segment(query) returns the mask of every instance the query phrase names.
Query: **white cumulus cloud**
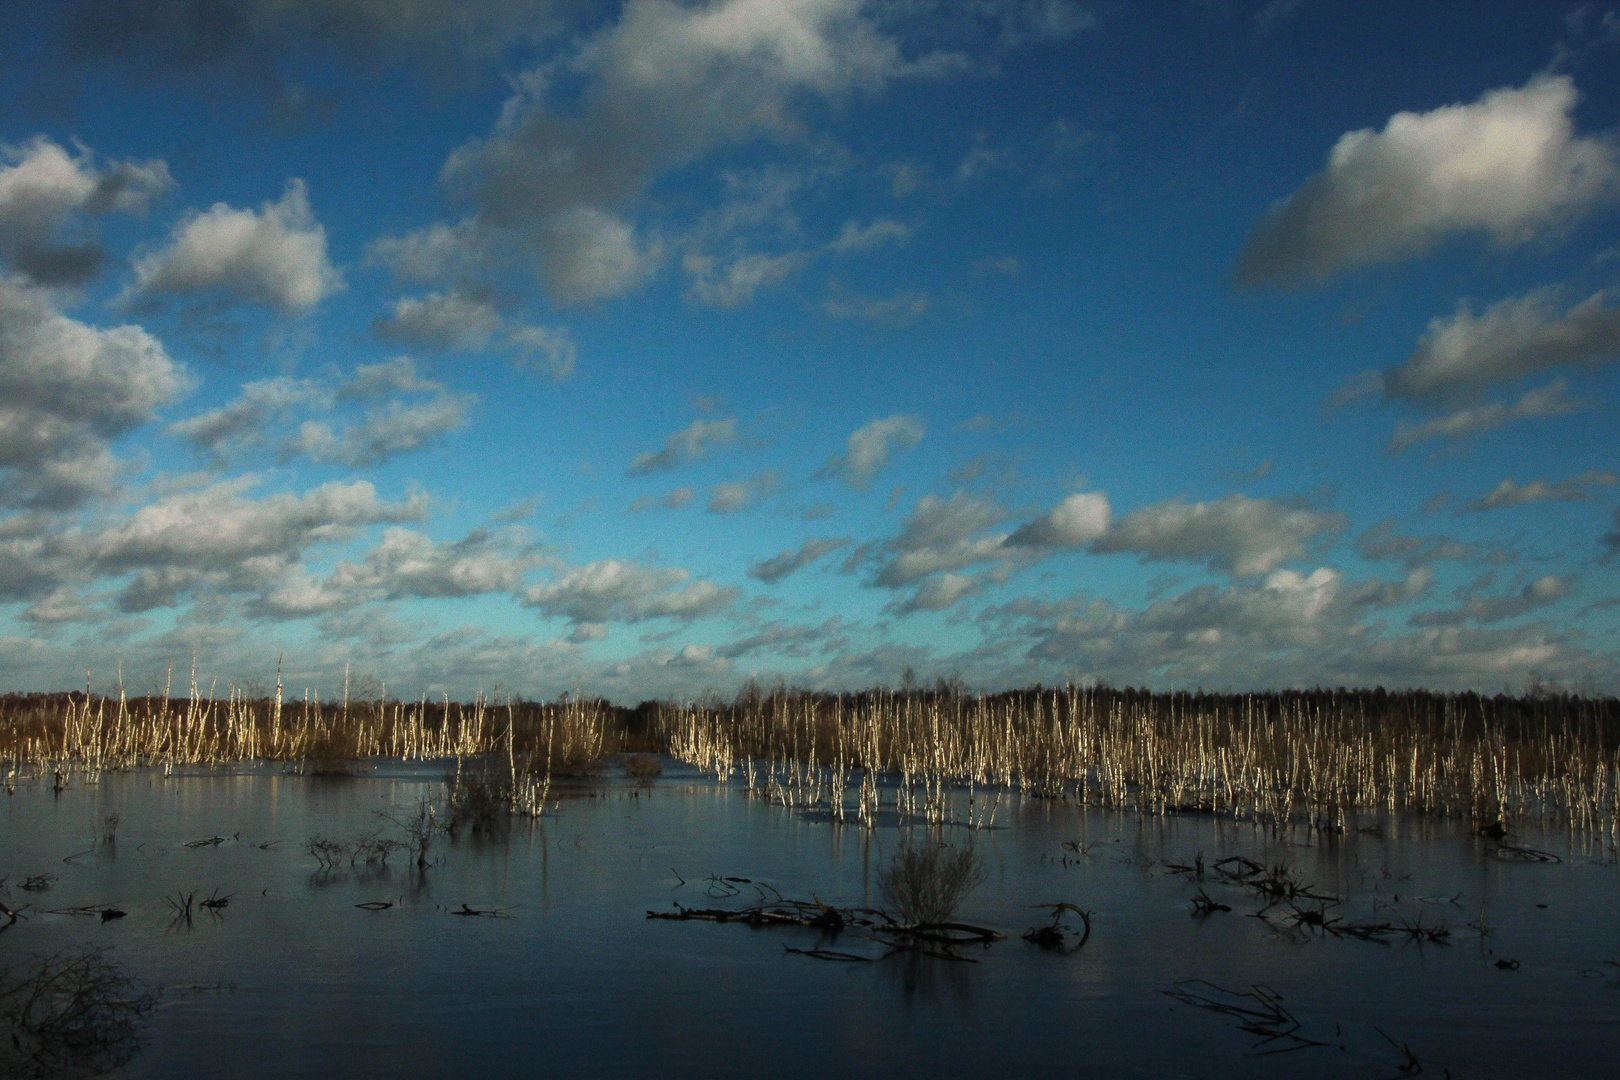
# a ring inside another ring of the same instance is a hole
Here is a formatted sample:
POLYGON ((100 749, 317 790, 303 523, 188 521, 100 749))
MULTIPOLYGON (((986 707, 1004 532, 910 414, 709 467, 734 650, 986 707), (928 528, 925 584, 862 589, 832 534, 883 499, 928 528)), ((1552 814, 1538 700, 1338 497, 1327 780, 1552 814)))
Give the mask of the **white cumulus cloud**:
POLYGON ((748 575, 767 584, 772 584, 835 551, 847 546, 850 542, 849 538, 807 538, 797 551, 785 549, 773 557, 755 564, 748 569, 748 575))
POLYGON ((1144 560, 1203 562, 1212 568, 1244 578, 1269 574, 1285 561, 1305 556, 1307 543, 1342 530, 1347 525, 1344 515, 1288 506, 1275 501, 1234 494, 1213 502, 1188 503, 1176 498, 1137 510, 1116 522, 1108 532, 1092 543, 1090 550, 1097 554, 1136 553, 1144 560))
POLYGON ((95 239, 69 233, 76 224, 81 232, 88 221, 111 212, 143 213, 154 200, 175 186, 167 166, 162 160, 111 162, 99 168, 91 151, 79 145, 71 154, 56 142, 41 135, 19 145, 0 143, 0 257, 37 284, 54 286, 82 283, 97 274, 105 255, 95 239))
POLYGON ((0 471, 0 502, 65 507, 111 489, 118 467, 107 442, 152 420, 156 411, 189 389, 190 379, 156 339, 133 324, 100 329, 61 315, 42 292, 0 280, 0 471))
POLYGON ((712 421, 696 420, 688 427, 669 436, 658 452, 644 452, 636 455, 627 471, 631 477, 674 468, 706 456, 711 447, 735 442, 737 438, 737 424, 734 418, 712 421))
POLYGON ((864 490, 879 471, 885 468, 893 451, 914 449, 922 440, 926 430, 922 422, 915 417, 898 414, 870 421, 851 433, 847 440, 845 452, 830 459, 821 470, 823 475, 840 476, 853 487, 864 490))
POLYGON ((1553 484, 1539 477, 1523 485, 1517 484, 1511 477, 1505 479, 1493 490, 1466 505, 1462 510, 1475 512, 1547 501, 1586 502, 1593 487, 1610 487, 1620 484, 1620 476, 1606 470, 1590 470, 1553 484))
POLYGON ((1076 493, 1067 497, 1049 513, 1022 526, 1004 541, 1008 547, 1059 548, 1081 547, 1099 538, 1108 531, 1111 521, 1111 508, 1105 493, 1076 493))
POLYGON ((737 589, 703 580, 687 583, 690 573, 680 568, 661 569, 610 558, 569 570, 547 583, 530 586, 521 594, 524 603, 550 616, 564 617, 578 624, 628 623, 663 617, 687 621, 714 613, 732 605, 739 594, 737 589))
POLYGON ((1484 232, 1497 246, 1512 247, 1559 230, 1620 193, 1620 160, 1612 139, 1577 137, 1571 114, 1579 95, 1569 76, 1541 74, 1520 87, 1492 90, 1475 102, 1393 115, 1381 131, 1368 128, 1343 134, 1330 152, 1326 168, 1273 208, 1249 239, 1237 263, 1236 279, 1247 284, 1293 284, 1324 281, 1343 270, 1420 255, 1453 233, 1484 232))
POLYGON ((1588 401, 1568 395, 1566 380, 1559 379, 1546 386, 1530 390, 1511 404, 1493 402, 1461 408, 1417 425, 1400 425, 1386 447, 1390 453, 1399 453, 1421 442, 1436 439, 1456 439, 1495 430, 1520 419, 1542 419, 1571 413, 1589 405, 1588 401))
POLYGON ((1620 359, 1620 309, 1610 292, 1597 293, 1565 310, 1558 300, 1558 289, 1545 288, 1501 301, 1476 314, 1465 301, 1453 316, 1433 319, 1409 359, 1382 374, 1379 386, 1387 398, 1438 400, 1466 397, 1496 383, 1506 383, 1556 367, 1591 366, 1620 359))
POLYGON ((134 260, 135 280, 121 298, 128 303, 170 295, 188 296, 216 292, 239 301, 260 304, 286 314, 304 312, 344 286, 341 276, 328 260, 325 228, 315 220, 303 180, 290 179, 279 201, 265 202, 257 212, 217 203, 205 212, 192 212, 176 225, 166 247, 134 260))

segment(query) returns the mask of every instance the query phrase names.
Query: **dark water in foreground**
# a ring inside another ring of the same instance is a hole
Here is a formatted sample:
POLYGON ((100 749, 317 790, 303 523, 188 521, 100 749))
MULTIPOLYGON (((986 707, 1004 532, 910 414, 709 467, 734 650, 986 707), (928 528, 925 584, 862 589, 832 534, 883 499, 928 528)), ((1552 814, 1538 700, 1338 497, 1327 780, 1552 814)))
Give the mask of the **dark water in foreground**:
POLYGON ((614 779, 500 838, 442 846, 442 862, 420 879, 398 855, 389 870, 321 873, 303 847, 311 833, 346 839, 377 829, 376 810, 410 804, 436 786, 441 769, 388 767, 360 779, 328 780, 273 774, 115 774, 55 796, 37 783, 0 798, 0 898, 29 916, 0 935, 0 968, 83 942, 113 946, 116 959, 164 993, 123 1076, 493 1076, 735 1073, 884 1076, 1397 1077, 1408 1045, 1428 1075, 1463 1078, 1620 1075, 1620 934, 1620 868, 1557 833, 1516 838, 1560 855, 1560 863, 1505 863, 1460 823, 1368 817, 1334 844, 1276 841, 1250 826, 1200 816, 1157 820, 1032 800, 1003 802, 995 830, 976 834, 989 876, 959 915, 1010 935, 969 964, 902 956, 871 964, 836 964, 784 953, 783 945, 877 952, 848 933, 831 945, 818 931, 646 920, 646 908, 748 905, 755 892, 721 900, 705 894, 709 874, 766 881, 788 896, 853 907, 877 902, 876 879, 903 832, 842 827, 714 785, 677 765, 648 788, 614 779), (1238 886, 1204 883, 1232 911, 1194 919, 1188 903, 1197 885, 1163 866, 1198 854, 1289 861, 1319 891, 1348 899, 1336 912, 1348 918, 1403 918, 1451 926, 1450 944, 1380 943, 1282 929, 1248 916, 1263 904, 1238 886), (1243 992, 1260 983, 1280 993, 1306 1036, 1332 1045, 1270 1055, 1228 1017, 1182 1004, 1161 992, 1194 978, 1243 992), (1042 918, 1028 906, 1062 900, 1093 910, 1095 931, 1081 952, 1045 953, 1017 936, 1042 918), (218 888, 232 898, 222 913, 173 927, 163 896, 218 888), (75 859, 103 809, 121 814, 117 845, 75 859), (129 913, 116 921, 44 913, 49 909, 111 902, 129 913), (460 905, 505 908, 510 918, 454 917, 460 905), (60 875, 48 892, 19 891, 24 876, 60 875), (188 840, 235 836, 219 846, 186 848, 188 840), (1088 857, 1062 848, 1075 839, 1092 843, 1088 857), (357 910, 366 901, 396 901, 384 912, 357 910), (1483 905, 1488 938, 1473 931, 1483 905))

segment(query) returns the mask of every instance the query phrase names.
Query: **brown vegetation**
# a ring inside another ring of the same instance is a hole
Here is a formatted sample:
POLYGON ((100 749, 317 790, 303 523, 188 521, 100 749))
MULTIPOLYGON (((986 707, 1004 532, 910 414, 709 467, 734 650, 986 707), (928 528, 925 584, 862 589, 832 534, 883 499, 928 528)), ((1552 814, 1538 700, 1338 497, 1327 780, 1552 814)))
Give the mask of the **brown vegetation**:
POLYGON ((725 776, 740 770, 750 789, 785 804, 823 804, 842 818, 848 792, 856 800, 852 815, 869 825, 885 797, 899 814, 937 822, 951 820, 957 791, 1011 790, 1152 814, 1211 812, 1286 827, 1297 818, 1325 830, 1343 829, 1347 812, 1396 809, 1470 817, 1477 828, 1498 832, 1530 820, 1613 834, 1620 832, 1620 700, 1543 693, 1524 696, 1332 690, 1240 695, 1165 693, 1070 686, 973 696, 949 690, 832 695, 803 692, 746 693, 729 706, 667 706, 657 716, 672 755, 725 776), (881 773, 898 781, 891 794, 876 782, 881 773))
POLYGON ((964 900, 985 878, 975 848, 909 840, 903 843, 879 878, 879 890, 891 918, 900 925, 917 926, 947 923, 964 900))
POLYGON ((788 805, 824 807, 833 818, 873 825, 884 802, 903 818, 983 827, 992 823, 1003 792, 1068 799, 1147 814, 1212 813, 1284 828, 1296 823, 1337 831, 1353 811, 1403 810, 1468 817, 1481 833, 1498 838, 1528 820, 1620 835, 1620 700, 1538 692, 1523 696, 1332 690, 1239 695, 1169 693, 1072 686, 973 696, 958 689, 847 694, 748 690, 730 705, 642 704, 631 711, 590 698, 538 702, 349 700, 340 704, 249 695, 233 686, 220 698, 193 685, 186 697, 10 696, 0 699, 0 765, 65 784, 73 774, 120 768, 272 760, 314 773, 343 771, 370 757, 505 761, 499 801, 521 812, 536 813, 555 778, 598 776, 610 755, 666 753, 727 779, 740 775, 750 793, 788 805))

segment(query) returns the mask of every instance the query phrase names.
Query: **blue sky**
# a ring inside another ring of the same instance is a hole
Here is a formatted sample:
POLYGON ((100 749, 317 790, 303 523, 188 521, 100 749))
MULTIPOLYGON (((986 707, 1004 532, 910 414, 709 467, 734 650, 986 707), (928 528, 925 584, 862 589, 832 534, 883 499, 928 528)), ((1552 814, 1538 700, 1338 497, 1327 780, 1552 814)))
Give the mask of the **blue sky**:
POLYGON ((766 0, 452 3, 447 0, 122 0, 25 6, 0 41, 0 544, 0 668, 10 689, 153 684, 171 661, 222 679, 270 684, 280 655, 290 685, 337 693, 345 670, 397 692, 600 692, 619 700, 732 692, 748 678, 830 688, 952 677, 987 688, 1069 679, 1212 689, 1351 684, 1499 690, 1535 675, 1575 690, 1620 690, 1620 464, 1614 457, 1620 320, 1620 8, 1592 4, 1072 3, 1061 0, 766 0))

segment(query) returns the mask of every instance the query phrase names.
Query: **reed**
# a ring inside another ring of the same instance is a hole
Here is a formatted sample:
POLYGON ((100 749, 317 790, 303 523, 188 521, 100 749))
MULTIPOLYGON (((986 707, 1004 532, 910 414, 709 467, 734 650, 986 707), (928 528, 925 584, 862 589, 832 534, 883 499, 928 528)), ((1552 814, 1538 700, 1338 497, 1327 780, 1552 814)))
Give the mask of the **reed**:
POLYGON ((655 722, 671 755, 725 778, 737 775, 753 794, 788 805, 824 805, 834 817, 872 824, 885 801, 903 818, 982 825, 987 791, 1066 799, 1145 814, 1204 813, 1257 821, 1279 829, 1301 824, 1326 831, 1342 830, 1357 811, 1406 811, 1466 817, 1490 836, 1532 821, 1620 838, 1620 700, 1559 694, 1497 695, 1331 690, 1235 695, 1170 693, 1071 686, 973 695, 946 686, 932 691, 874 691, 839 695, 749 688, 729 705, 662 705, 655 722))
POLYGON ((927 824, 992 825, 1005 794, 1064 799, 1151 815, 1211 813, 1271 826, 1341 830, 1358 811, 1409 811, 1466 818, 1491 837, 1532 822, 1620 840, 1620 699, 1533 691, 1522 696, 1338 690, 1244 694, 1162 693, 1075 685, 973 695, 958 687, 835 694, 749 688, 728 704, 645 703, 630 711, 595 698, 564 696, 556 702, 387 698, 325 702, 307 692, 289 701, 279 680, 273 696, 198 684, 193 675, 185 696, 75 693, 0 697, 0 773, 8 787, 31 775, 60 788, 117 769, 274 761, 308 773, 351 772, 369 758, 471 761, 502 772, 500 800, 515 812, 538 813, 557 777, 597 775, 615 753, 665 752, 774 803, 823 808, 833 819, 873 826, 884 811, 927 824))
POLYGON ((260 761, 280 762, 310 775, 349 775, 368 759, 435 760, 498 756, 506 759, 519 787, 517 802, 536 802, 552 776, 580 776, 600 771, 605 757, 626 748, 626 713, 599 699, 565 697, 554 703, 508 700, 497 703, 481 695, 470 702, 389 699, 327 702, 307 693, 301 701, 285 702, 279 684, 274 696, 251 696, 236 686, 200 688, 193 678, 188 696, 129 697, 86 693, 0 696, 0 771, 9 787, 20 777, 45 777, 59 789, 76 779, 93 784, 103 770, 216 765, 260 761))

